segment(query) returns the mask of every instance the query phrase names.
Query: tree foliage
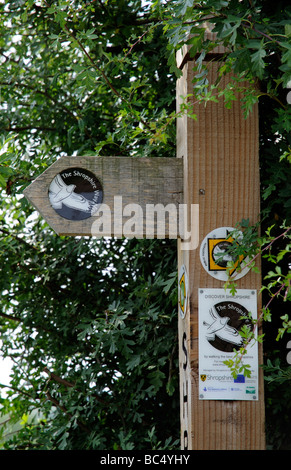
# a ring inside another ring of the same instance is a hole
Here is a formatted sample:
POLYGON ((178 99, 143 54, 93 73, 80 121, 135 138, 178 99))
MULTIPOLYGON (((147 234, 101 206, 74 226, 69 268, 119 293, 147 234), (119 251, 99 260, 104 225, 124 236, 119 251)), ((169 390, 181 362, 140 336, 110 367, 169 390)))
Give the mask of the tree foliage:
MULTIPOLYGON (((251 113, 254 102, 259 102, 262 215, 260 238, 245 221, 240 221, 245 237, 245 249, 254 256, 262 253, 265 303, 264 319, 272 325, 267 334, 266 358, 270 385, 266 392, 272 436, 280 435, 282 413, 291 414, 279 401, 282 373, 286 368, 286 355, 274 353, 290 330, 288 303, 290 299, 290 165, 291 161, 290 114, 287 92, 291 85, 290 5, 287 1, 253 0, 231 1, 221 0, 186 1, 94 0, 86 3, 78 0, 19 0, 0 2, 0 127, 1 131, 0 180, 2 213, 0 219, 1 296, 0 321, 2 352, 14 360, 13 375, 6 397, 1 400, 3 412, 16 422, 22 419, 22 429, 4 444, 7 448, 64 449, 133 449, 178 447, 179 434, 179 407, 177 342, 176 244, 170 240, 75 239, 56 236, 21 195, 23 189, 61 155, 125 155, 129 157, 175 156, 175 83, 181 72, 176 65, 176 52, 187 43, 197 66, 193 94, 204 102, 222 97, 230 107, 237 91, 247 79, 252 85, 243 102, 245 114, 251 113), (234 78, 226 89, 221 89, 219 82, 210 88, 202 59, 219 43, 225 45, 227 51, 221 61, 221 74, 232 73, 234 78), (216 40, 205 39, 206 21, 216 34, 216 40), (277 336, 279 330, 280 344, 274 337, 274 324, 277 336), (280 382, 273 382, 280 370, 280 382)), ((286 403, 290 397, 285 380, 283 384, 286 403)), ((191 108, 186 105, 183 111, 193 117, 191 108)), ((270 439, 270 445, 279 447, 278 440, 270 439)), ((288 381, 291 375, 282 375, 288 381)))

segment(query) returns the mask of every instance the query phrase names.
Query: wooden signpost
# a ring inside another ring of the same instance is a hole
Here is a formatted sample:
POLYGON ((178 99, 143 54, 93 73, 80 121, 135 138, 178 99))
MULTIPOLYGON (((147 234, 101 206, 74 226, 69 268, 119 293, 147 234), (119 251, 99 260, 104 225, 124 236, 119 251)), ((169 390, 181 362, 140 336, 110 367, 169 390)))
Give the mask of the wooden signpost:
MULTIPOLYGON (((224 288, 226 277, 225 260, 216 257, 231 240, 231 229, 243 219, 249 219, 252 225, 258 221, 260 206, 259 156, 258 147, 258 110, 257 106, 246 120, 243 116, 239 94, 231 109, 226 109, 222 98, 218 103, 196 104, 193 108, 198 120, 189 119, 186 115, 177 120, 177 157, 184 160, 184 202, 188 204, 199 204, 199 249, 186 251, 179 248, 180 244, 178 239, 178 265, 180 276, 188 277, 182 299, 187 298, 187 308, 179 318, 181 441, 182 448, 190 450, 244 450, 265 449, 264 418, 264 389, 262 369, 257 366, 262 363, 262 348, 255 345, 246 358, 252 365, 251 379, 240 375, 235 381, 223 362, 233 355, 229 352, 238 347, 236 334, 241 316, 250 310, 255 320, 261 307, 258 293, 261 287, 260 276, 247 269, 233 276, 237 285, 237 297, 232 297, 224 288)), ((192 87, 194 62, 187 56, 187 49, 178 62, 184 74, 177 82, 177 111, 185 97, 194 92, 192 87)), ((222 50, 218 48, 207 63, 209 83, 216 83, 219 64, 214 60, 222 50)), ((224 76, 220 87, 225 87, 231 76, 224 76)))
MULTIPOLYGON (((177 158, 75 157, 62 157, 37 178, 23 193, 58 235, 85 236, 106 236, 146 238, 178 238, 178 280, 179 301, 178 310, 180 381, 181 448, 186 450, 227 449, 264 449, 264 406, 262 373, 258 366, 262 361, 262 352, 260 347, 249 355, 253 376, 247 380, 241 375, 235 382, 222 361, 232 356, 234 348, 239 346, 241 338, 238 334, 241 315, 251 310, 254 317, 261 305, 257 293, 260 288, 260 277, 247 270, 237 276, 238 297, 232 298, 224 291, 225 260, 219 256, 227 245, 234 242, 231 233, 232 227, 244 217, 256 223, 259 213, 258 116, 257 108, 247 120, 243 119, 239 97, 231 109, 225 109, 223 102, 195 106, 197 122, 184 116, 177 120, 177 158)), ((184 74, 177 84, 177 99, 178 111, 183 97, 191 93, 193 63, 185 56, 179 61, 184 74)), ((212 61, 209 65, 209 79, 214 82, 217 76, 217 63, 212 61)))

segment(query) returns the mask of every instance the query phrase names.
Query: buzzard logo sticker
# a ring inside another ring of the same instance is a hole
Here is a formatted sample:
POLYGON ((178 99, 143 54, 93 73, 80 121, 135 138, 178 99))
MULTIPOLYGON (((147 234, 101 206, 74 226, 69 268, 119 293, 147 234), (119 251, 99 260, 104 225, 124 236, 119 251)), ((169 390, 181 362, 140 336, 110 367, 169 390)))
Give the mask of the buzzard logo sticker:
POLYGON ((242 337, 239 332, 242 326, 244 325, 248 327, 251 332, 252 323, 248 318, 248 311, 241 305, 235 302, 228 301, 226 302, 221 302, 214 304, 209 310, 209 315, 207 321, 203 320, 203 325, 205 328, 204 333, 207 340, 213 347, 221 351, 228 352, 238 349, 243 346, 244 342, 242 337))
POLYGON ((248 259, 241 255, 236 259, 233 259, 229 251, 233 244, 239 244, 239 239, 242 234, 237 230, 238 238, 233 238, 232 234, 236 229, 229 227, 222 227, 214 230, 205 237, 200 248, 200 258, 202 265, 209 275, 215 278, 223 281, 227 281, 229 277, 237 280, 245 275, 250 270, 247 266, 248 259))
POLYGON ((69 220, 83 220, 92 216, 97 212, 103 199, 103 189, 101 183, 95 175, 87 170, 80 168, 69 168, 56 175, 50 184, 48 194, 51 205, 56 212, 61 216, 69 220))

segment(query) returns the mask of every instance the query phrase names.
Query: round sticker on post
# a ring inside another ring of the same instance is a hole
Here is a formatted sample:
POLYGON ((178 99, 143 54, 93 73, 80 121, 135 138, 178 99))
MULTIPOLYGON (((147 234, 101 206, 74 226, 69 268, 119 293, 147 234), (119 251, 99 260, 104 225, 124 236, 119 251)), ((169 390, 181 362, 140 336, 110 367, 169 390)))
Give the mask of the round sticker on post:
POLYGON ((103 189, 101 183, 95 175, 86 169, 80 168, 69 168, 56 175, 50 184, 48 194, 50 203, 53 208, 58 214, 66 219, 75 221, 79 220, 83 220, 92 216, 98 211, 103 199, 103 189))
POLYGON ((179 311, 181 318, 184 318, 186 314, 188 302, 188 278, 186 269, 184 265, 182 265, 180 269, 179 275, 178 290, 178 297, 179 311))
POLYGON ((241 255, 237 258, 233 259, 228 250, 233 244, 239 245, 240 237, 241 239, 243 233, 231 227, 221 227, 214 230, 207 235, 202 242, 200 248, 200 258, 202 265, 209 275, 221 281, 226 281, 229 279, 234 279, 236 280, 246 275, 250 268, 247 267, 248 259, 241 255))

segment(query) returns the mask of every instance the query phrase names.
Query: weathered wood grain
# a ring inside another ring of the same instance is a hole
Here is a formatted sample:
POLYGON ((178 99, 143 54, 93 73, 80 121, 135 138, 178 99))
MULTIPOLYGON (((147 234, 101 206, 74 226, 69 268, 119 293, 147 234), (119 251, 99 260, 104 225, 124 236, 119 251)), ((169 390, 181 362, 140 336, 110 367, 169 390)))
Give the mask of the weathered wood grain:
MULTIPOLYGON (((249 220, 253 224, 258 221, 260 210, 260 190, 258 144, 258 110, 257 105, 247 120, 243 116, 240 100, 242 96, 238 95, 231 109, 226 109, 222 100, 217 103, 194 104, 194 113, 198 116, 196 121, 185 116, 179 118, 177 124, 177 157, 184 160, 184 196, 186 204, 199 204, 199 235, 200 243, 209 232, 218 227, 227 226, 233 227, 244 218, 249 220)), ((181 436, 182 448, 197 450, 239 450, 264 449, 265 443, 264 420, 264 391, 262 369, 259 373, 259 401, 249 401, 199 400, 198 347, 198 288, 223 288, 222 282, 210 276, 203 268, 200 261, 199 250, 185 251, 181 250, 181 240, 178 240, 178 260, 179 268, 185 264, 189 279, 189 295, 188 310, 184 319, 179 317, 181 436)), ((183 75, 177 82, 177 111, 179 111, 183 96, 193 93, 192 83, 194 63, 180 59, 183 66, 183 75)), ((259 292, 261 285, 260 275, 251 272, 237 281, 237 288, 255 289, 259 292)), ((208 65, 210 83, 214 83, 217 77, 218 64, 212 60, 208 65)), ((225 86, 231 77, 227 76, 222 79, 221 87, 225 86)), ((262 348, 259 346, 259 357, 262 364, 262 348)), ((258 296, 258 311, 262 301, 258 296)))
POLYGON ((179 234, 179 205, 183 198, 183 162, 173 158, 140 158, 118 157, 72 157, 68 156, 59 159, 33 182, 23 193, 58 235, 85 236, 97 235, 95 229, 99 217, 103 217, 102 208, 93 216, 84 220, 72 221, 61 217, 51 206, 48 196, 48 188, 54 177, 62 170, 78 167, 91 171, 101 182, 104 194, 103 203, 110 211, 111 216, 110 223, 104 223, 102 228, 102 236, 131 236, 143 238, 165 238, 170 237, 175 238, 175 231, 179 234), (158 205, 166 209, 173 209, 170 217, 165 210, 165 230, 159 231, 154 208, 158 205), (137 224, 137 217, 141 214, 142 218, 141 223, 137 224), (150 218, 146 219, 146 215, 154 213, 154 219, 150 218), (177 219, 171 215, 177 213, 177 219))

